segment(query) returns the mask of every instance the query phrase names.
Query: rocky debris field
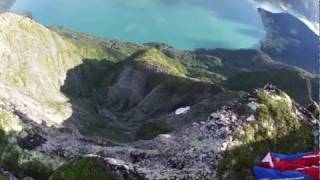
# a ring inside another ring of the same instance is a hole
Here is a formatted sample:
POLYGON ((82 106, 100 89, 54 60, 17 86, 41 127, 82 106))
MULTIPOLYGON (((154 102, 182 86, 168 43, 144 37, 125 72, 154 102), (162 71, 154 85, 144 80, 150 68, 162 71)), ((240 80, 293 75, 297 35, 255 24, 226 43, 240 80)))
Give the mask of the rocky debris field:
MULTIPOLYGON (((60 129, 53 129, 37 124, 37 134, 27 135, 22 140, 18 140, 18 146, 23 149, 41 152, 50 157, 57 156, 71 162, 59 168, 53 175, 53 179, 77 179, 82 171, 78 172, 82 166, 92 163, 96 171, 101 171, 103 177, 112 175, 120 179, 211 179, 237 178, 235 175, 245 177, 250 179, 250 175, 232 168, 223 169, 231 163, 242 163, 243 159, 237 156, 246 156, 246 152, 232 153, 238 148, 250 146, 252 152, 256 152, 257 158, 262 157, 264 153, 272 149, 261 149, 262 147, 280 149, 294 149, 295 144, 299 144, 299 150, 314 150, 316 143, 317 131, 316 127, 318 122, 313 113, 297 104, 281 91, 273 86, 269 85, 262 89, 257 89, 240 100, 234 102, 211 114, 207 120, 196 122, 186 127, 169 134, 162 134, 151 140, 146 140, 129 143, 113 144, 99 140, 88 139, 75 132, 65 132, 60 129), (269 106, 270 100, 280 105, 288 111, 272 112, 284 116, 291 116, 291 122, 282 122, 277 119, 267 119, 268 114, 264 114, 262 119, 259 113, 264 107, 268 111, 279 110, 271 108, 280 108, 269 106), (268 144, 250 145, 260 141, 253 137, 267 138, 275 143, 294 131, 295 129, 304 133, 297 134, 294 140, 294 144, 278 144, 272 147, 268 144), (289 128, 285 133, 280 135, 279 128, 289 128)), ((258 162, 255 156, 251 163, 258 162)), ((91 177, 90 171, 85 176, 91 177)), ((248 169, 253 164, 248 163, 248 169)))

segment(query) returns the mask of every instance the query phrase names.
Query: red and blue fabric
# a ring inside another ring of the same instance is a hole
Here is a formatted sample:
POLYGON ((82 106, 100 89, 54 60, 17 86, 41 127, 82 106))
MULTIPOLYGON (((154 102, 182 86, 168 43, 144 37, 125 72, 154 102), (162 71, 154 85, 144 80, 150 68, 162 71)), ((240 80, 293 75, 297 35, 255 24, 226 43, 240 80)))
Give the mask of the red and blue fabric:
POLYGON ((254 166, 253 171, 254 174, 258 180, 320 180, 320 176, 319 165, 320 163, 319 152, 312 152, 308 153, 301 153, 289 155, 273 153, 268 153, 261 163, 256 166, 254 166))

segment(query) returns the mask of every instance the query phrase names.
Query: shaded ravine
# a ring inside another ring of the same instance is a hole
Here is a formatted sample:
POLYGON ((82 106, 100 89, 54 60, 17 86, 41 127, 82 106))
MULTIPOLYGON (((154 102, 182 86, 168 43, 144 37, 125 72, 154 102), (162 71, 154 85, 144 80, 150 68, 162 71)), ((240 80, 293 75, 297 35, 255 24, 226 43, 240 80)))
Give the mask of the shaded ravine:
POLYGON ((68 97, 73 105, 73 115, 64 123, 68 124, 79 123, 75 126, 83 126, 82 131, 85 134, 103 136, 120 141, 131 141, 139 139, 150 139, 162 133, 168 133, 174 130, 206 118, 210 112, 215 111, 225 103, 232 100, 238 96, 237 93, 230 92, 225 90, 220 86, 162 73, 158 73, 143 66, 137 65, 134 59, 129 59, 119 63, 114 63, 103 60, 84 60, 82 64, 69 71, 65 83, 61 89, 68 97), (180 115, 175 114, 176 109, 190 105, 191 109, 188 113, 180 115))

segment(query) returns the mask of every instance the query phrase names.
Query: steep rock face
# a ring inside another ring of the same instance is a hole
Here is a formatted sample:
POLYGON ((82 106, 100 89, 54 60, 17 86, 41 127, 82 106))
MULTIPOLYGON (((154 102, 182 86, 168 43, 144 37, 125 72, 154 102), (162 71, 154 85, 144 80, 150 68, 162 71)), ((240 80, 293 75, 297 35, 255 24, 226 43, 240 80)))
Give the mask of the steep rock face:
POLYGON ((42 116, 42 120, 50 124, 61 123, 70 113, 70 108, 68 111, 68 105, 67 100, 59 90, 64 81, 67 69, 72 67, 81 62, 81 58, 78 54, 74 53, 72 45, 65 41, 55 33, 40 25, 30 19, 9 13, 0 14, 1 23, 0 30, 0 44, 1 50, 0 55, 1 59, 0 70, 0 84, 1 98, 14 104, 28 113, 40 122, 42 116), (54 113, 60 110, 62 113, 54 113))
POLYGON ((300 20, 289 14, 283 13, 272 13, 262 9, 259 9, 267 34, 266 38, 262 41, 261 49, 268 54, 275 60, 303 68, 311 72, 317 73, 319 65, 318 57, 319 53, 319 39, 317 35, 313 32, 304 24, 300 20))
POLYGON ((226 91, 222 87, 188 77, 188 70, 177 60, 168 58, 158 50, 153 49, 139 51, 120 63, 99 63, 99 68, 95 69, 94 75, 88 68, 94 64, 83 64, 69 73, 65 84, 62 88, 65 93, 72 99, 84 98, 93 103, 91 105, 96 113, 97 118, 101 120, 106 129, 112 129, 113 133, 109 130, 109 135, 117 140, 135 140, 135 138, 149 139, 154 137, 158 133, 166 133, 195 121, 198 121, 204 118, 212 111, 218 108, 220 105, 237 97, 237 93, 226 91), (174 113, 179 108, 187 106, 191 108, 190 112, 180 115, 174 113))
POLYGON ((275 11, 279 11, 291 14, 291 15, 295 16, 305 23, 309 28, 319 35, 319 1, 317 0, 252 0, 255 1, 261 8, 265 8, 270 7, 267 10, 271 11, 275 9, 275 11))

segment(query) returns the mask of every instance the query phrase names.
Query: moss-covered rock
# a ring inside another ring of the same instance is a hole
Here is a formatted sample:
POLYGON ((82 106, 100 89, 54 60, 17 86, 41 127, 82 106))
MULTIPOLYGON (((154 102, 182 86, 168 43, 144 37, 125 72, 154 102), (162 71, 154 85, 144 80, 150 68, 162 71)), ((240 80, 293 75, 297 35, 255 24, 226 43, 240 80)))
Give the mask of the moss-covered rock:
POLYGON ((53 180, 74 180, 85 179, 106 180, 145 180, 144 176, 138 173, 134 169, 129 167, 119 160, 106 158, 106 159, 96 156, 86 156, 88 157, 83 157, 77 160, 72 161, 64 165, 57 169, 51 178, 53 180))
POLYGON ((18 139, 27 135, 32 132, 32 129, 28 129, 20 120, 18 117, 9 112, 0 109, 0 166, 12 172, 19 177, 23 177, 27 176, 32 177, 36 179, 46 179, 52 174, 54 167, 62 163, 59 160, 53 157, 49 157, 41 153, 28 151, 21 148, 18 144, 18 139))
POLYGON ((243 126, 243 132, 233 135, 233 142, 235 143, 229 145, 227 149, 223 154, 223 158, 220 164, 218 171, 220 179, 254 179, 251 173, 251 169, 255 163, 260 162, 261 158, 265 156, 268 152, 289 153, 307 152, 313 150, 315 146, 315 139, 312 126, 305 119, 301 119, 296 112, 297 108, 295 103, 283 92, 281 90, 275 89, 274 91, 264 90, 260 90, 256 92, 257 104, 254 116, 254 120, 243 126))
POLYGON ((110 171, 111 170, 107 171, 104 166, 105 166, 103 160, 95 158, 85 158, 78 160, 74 161, 62 166, 58 169, 56 171, 52 177, 51 179, 54 180, 74 180, 85 179, 106 180, 118 180, 119 176, 115 173, 110 171))
POLYGON ((144 66, 156 72, 166 73, 172 75, 184 77, 187 73, 187 71, 184 66, 183 66, 179 60, 169 58, 160 51, 154 48, 149 48, 151 49, 144 50, 135 54, 133 59, 137 62, 142 64, 144 66))

